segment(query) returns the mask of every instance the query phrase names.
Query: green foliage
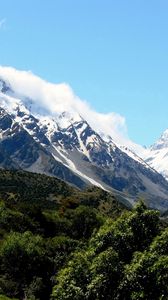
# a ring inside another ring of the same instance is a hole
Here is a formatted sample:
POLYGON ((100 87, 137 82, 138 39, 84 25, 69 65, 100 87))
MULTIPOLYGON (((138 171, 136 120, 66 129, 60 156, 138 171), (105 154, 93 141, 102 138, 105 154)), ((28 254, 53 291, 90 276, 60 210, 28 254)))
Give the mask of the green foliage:
POLYGON ((56 274, 65 263, 68 260, 69 256, 74 250, 78 248, 80 249, 83 245, 78 241, 73 239, 66 236, 58 236, 51 238, 47 239, 46 243, 47 245, 47 255, 50 259, 52 261, 53 273, 56 274))
POLYGON ((52 299, 73 299, 85 299, 89 300, 114 299, 118 300, 141 299, 147 300, 163 299, 168 295, 167 285, 168 279, 168 270, 167 265, 168 257, 165 252, 167 248, 167 231, 158 236, 159 230, 159 217, 157 212, 149 210, 145 206, 141 201, 132 212, 125 213, 116 220, 109 219, 101 226, 99 230, 91 239, 85 252, 77 252, 74 256, 68 263, 66 267, 62 269, 56 278, 57 282, 53 290, 52 299), (163 253, 159 246, 163 242, 163 253), (162 241, 164 236, 164 242, 162 241))
POLYGON ((160 234, 162 235, 158 235, 153 242, 150 248, 152 253, 157 253, 159 255, 168 255, 168 228, 167 228, 160 234))
POLYGON ((108 220, 100 229, 96 236, 91 240, 91 244, 95 249, 97 253, 101 252, 108 247, 112 247, 118 252, 120 259, 126 262, 129 261, 132 257, 133 252, 138 251, 144 250, 151 242, 154 237, 158 234, 159 230, 159 216, 157 212, 153 211, 147 210, 143 203, 139 203, 137 207, 132 212, 128 212, 123 214, 115 221, 108 220))
POLYGON ((157 237, 151 246, 148 251, 140 252, 135 253, 132 262, 128 265, 125 266, 124 277, 120 284, 119 291, 118 295, 119 295, 117 299, 167 299, 168 293, 168 256, 160 253, 160 254, 154 251, 153 252, 153 248, 157 248, 159 240, 157 237))
POLYGON ((71 233, 73 237, 77 239, 81 239, 82 238, 87 239, 92 235, 93 231, 99 228, 103 223, 103 218, 97 213, 95 209, 83 206, 80 206, 77 208, 72 212, 73 211, 68 211, 66 216, 71 220, 71 233))
POLYGON ((0 255, 1 265, 2 271, 5 275, 1 277, 1 283, 3 287, 4 292, 6 292, 10 295, 18 296, 24 295, 24 292, 28 285, 30 285, 32 281, 34 276, 38 277, 44 277, 47 269, 49 265, 49 262, 45 254, 44 242, 41 236, 36 236, 29 232, 22 233, 24 234, 16 233, 10 233, 3 242, 0 251, 0 255), (10 291, 8 281, 12 283, 10 291), (7 281, 7 286, 5 285, 7 281), (8 288, 8 291, 5 290, 8 288))
POLYGON ((86 295, 87 299, 96 299, 94 300, 102 299, 106 299, 106 300, 114 298, 115 294, 115 291, 119 282, 121 274, 122 274, 122 264, 119 259, 117 252, 115 251, 114 251, 111 247, 106 250, 100 253, 99 255, 94 258, 91 264, 90 269, 90 281, 87 287, 87 293, 86 295))
MULTIPOLYGON (((107 194, 102 194, 101 189, 90 189, 90 191, 78 191, 57 179, 41 175, 34 174, 21 171, 6 171, 2 170, 0 173, 0 195, 2 200, 0 202, 0 235, 1 239, 0 244, 0 293, 12 297, 16 296, 20 298, 27 297, 27 299, 49 299, 55 276, 68 261, 72 253, 78 249, 85 248, 88 240, 93 233, 101 226, 105 219, 99 214, 100 210, 90 206, 91 199, 98 199, 99 204, 107 199, 107 194), (86 205, 80 206, 81 200, 89 199, 86 205)), ((117 208, 118 214, 122 209, 113 196, 113 204, 111 204, 111 212, 117 208)))
POLYGON ((0 300, 18 300, 15 298, 10 298, 3 295, 0 295, 0 300))
POLYGON ((137 246, 137 250, 143 250, 150 244, 153 239, 159 232, 159 213, 156 211, 152 210, 148 210, 144 203, 143 202, 139 202, 135 207, 134 211, 129 220, 134 237, 134 242, 137 246))
POLYGON ((0 204, 0 225, 1 231, 3 230, 4 232, 8 232, 12 231, 10 230, 23 232, 27 230, 31 230, 31 231, 35 230, 36 226, 29 217, 25 215, 21 212, 17 211, 7 208, 7 207, 4 201, 1 201, 0 204))
POLYGON ((98 254, 103 251, 107 249, 109 247, 113 247, 114 250, 118 251, 119 257, 124 260, 130 259, 131 254, 133 250, 132 247, 134 247, 133 242, 132 244, 133 238, 133 234, 130 227, 128 223, 129 214, 127 214, 122 216, 115 221, 107 220, 107 222, 100 229, 100 230, 90 242, 90 246, 94 248, 96 253, 98 254))
POLYGON ((78 300, 85 299, 86 288, 87 282, 88 284, 89 270, 89 265, 90 263, 88 258, 88 254, 84 252, 77 252, 79 253, 75 254, 73 259, 69 261, 67 267, 61 270, 57 278, 57 284, 54 288, 53 290, 52 299, 67 300, 72 300, 70 299, 78 300))
POLYGON ((78 191, 59 180, 45 176, 19 171, 15 172, 4 171, 0 173, 0 194, 1 198, 0 205, 0 299, 5 300, 14 298, 32 300, 63 300, 67 299, 82 300, 129 300, 134 299, 155 300, 168 299, 168 231, 167 224, 160 220, 158 212, 152 210, 148 210, 143 202, 139 202, 133 210, 129 211, 110 194, 97 188, 90 188, 85 191, 78 191))
POLYGON ((90 206, 88 207, 96 208, 102 214, 106 216, 109 216, 113 218, 117 218, 125 209, 126 211, 126 207, 118 201, 116 201, 116 198, 111 194, 105 191, 95 187, 89 187, 85 192, 81 192, 77 194, 77 198, 78 198, 80 203, 85 206, 90 206))
POLYGON ((41 223, 41 227, 45 228, 44 229, 45 236, 49 237, 50 236, 56 236, 66 234, 64 235, 69 235, 71 224, 71 222, 66 218, 62 216, 60 216, 58 212, 54 211, 48 211, 43 213, 43 218, 42 216, 43 221, 41 223))

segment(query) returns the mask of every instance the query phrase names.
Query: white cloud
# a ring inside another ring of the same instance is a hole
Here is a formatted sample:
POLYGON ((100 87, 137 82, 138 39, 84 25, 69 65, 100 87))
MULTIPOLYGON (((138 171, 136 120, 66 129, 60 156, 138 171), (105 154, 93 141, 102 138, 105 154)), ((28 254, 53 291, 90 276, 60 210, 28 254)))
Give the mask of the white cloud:
POLYGON ((6 19, 4 18, 0 20, 0 29, 4 28, 4 27, 6 23, 6 19))
POLYGON ((64 111, 73 112, 77 112, 90 124, 93 129, 106 135, 110 135, 114 140, 116 142, 126 145, 130 146, 131 148, 136 147, 134 143, 130 141, 127 134, 127 130, 126 121, 124 117, 114 112, 110 112, 106 114, 97 112, 89 105, 89 103, 81 99, 75 95, 72 89, 69 85, 65 83, 61 83, 57 84, 50 83, 36 76, 30 71, 19 71, 13 68, 9 67, 0 67, 0 77, 7 81, 18 95, 19 97, 22 96, 27 97, 32 99, 34 103, 34 107, 38 112, 38 110, 43 111, 44 114, 49 113, 53 115, 53 116, 64 111))

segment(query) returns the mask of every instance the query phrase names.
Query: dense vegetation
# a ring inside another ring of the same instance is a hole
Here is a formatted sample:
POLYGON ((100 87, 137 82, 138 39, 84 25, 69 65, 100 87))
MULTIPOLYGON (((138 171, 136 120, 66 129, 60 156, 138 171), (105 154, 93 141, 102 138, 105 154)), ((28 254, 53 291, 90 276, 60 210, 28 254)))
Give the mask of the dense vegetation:
POLYGON ((123 205, 119 204, 113 196, 97 188, 91 188, 82 192, 70 187, 62 181, 42 175, 38 175, 24 172, 17 172, 1 171, 0 178, 0 300, 17 299, 38 300, 56 299, 61 300, 81 300, 85 299, 90 300, 112 299, 116 300, 143 299, 147 300, 168 299, 168 229, 166 223, 160 220, 158 212, 147 209, 143 202, 139 202, 132 211, 128 211, 123 205))

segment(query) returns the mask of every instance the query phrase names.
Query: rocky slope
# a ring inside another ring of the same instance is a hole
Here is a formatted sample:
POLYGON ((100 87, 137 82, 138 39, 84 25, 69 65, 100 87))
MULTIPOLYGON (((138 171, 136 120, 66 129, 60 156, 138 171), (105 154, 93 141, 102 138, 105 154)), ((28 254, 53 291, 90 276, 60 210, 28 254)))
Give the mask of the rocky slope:
POLYGON ((69 111, 64 111, 64 104, 58 113, 52 114, 40 108, 39 103, 37 109, 35 100, 17 92, 10 82, 6 81, 0 73, 0 166, 3 168, 20 168, 25 170, 49 175, 58 177, 80 188, 93 184, 107 190, 112 191, 132 203, 139 197, 145 198, 149 206, 163 210, 168 209, 168 183, 163 177, 135 154, 125 147, 119 147, 114 143, 112 138, 104 139, 88 124, 87 120, 80 115, 76 109, 69 111))

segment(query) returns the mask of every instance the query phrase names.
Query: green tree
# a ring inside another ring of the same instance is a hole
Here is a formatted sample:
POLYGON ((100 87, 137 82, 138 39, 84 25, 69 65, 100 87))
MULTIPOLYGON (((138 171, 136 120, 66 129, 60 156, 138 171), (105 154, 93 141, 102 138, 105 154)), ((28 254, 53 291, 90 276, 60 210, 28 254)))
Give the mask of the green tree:
MULTIPOLYGON (((3 242, 0 251, 1 273, 0 282, 2 287, 3 293, 9 296, 23 297, 29 285, 31 284, 35 277, 43 278, 44 281, 50 266, 50 263, 48 259, 45 255, 45 249, 43 240, 40 236, 36 235, 36 236, 29 232, 22 233, 24 234, 17 233, 13 233, 9 234, 3 242)), ((45 295, 44 290, 39 291, 45 295)))
POLYGON ((105 299, 108 300, 114 299, 116 291, 122 272, 122 264, 119 259, 118 255, 111 247, 104 251, 94 258, 91 264, 90 271, 90 282, 87 287, 87 299, 92 300, 92 299, 97 300, 105 299))
POLYGON ((135 208, 132 212, 127 212, 123 214, 115 221, 108 219, 104 225, 100 229, 96 235, 91 239, 90 243, 91 247, 93 247, 97 253, 99 253, 105 250, 109 247, 112 247, 118 254, 121 260, 128 263, 131 259, 134 252, 143 250, 147 248, 150 244, 159 231, 159 216, 158 212, 148 210, 144 203, 140 202, 135 208))
POLYGON ((159 300, 163 299, 167 300, 168 294, 168 247, 167 249, 168 242, 168 228, 159 236, 157 236, 149 248, 150 249, 143 252, 136 252, 131 263, 125 267, 124 276, 120 284, 118 291, 118 299, 123 300, 131 299, 135 300, 141 299, 148 300, 152 299, 155 300, 159 300))
POLYGON ((67 300, 82 300, 86 299, 85 296, 86 292, 86 288, 89 281, 89 268, 90 262, 88 258, 88 253, 84 252, 79 252, 74 255, 73 259, 69 261, 67 267, 61 270, 58 275, 56 279, 57 283, 53 288, 52 299, 67 300))
POLYGON ((74 238, 79 239, 89 239, 95 229, 98 229, 103 222, 103 218, 97 213, 95 209, 89 207, 81 206, 80 206, 73 211, 69 211, 69 216, 67 215, 70 219, 72 223, 71 228, 71 233, 74 238))

